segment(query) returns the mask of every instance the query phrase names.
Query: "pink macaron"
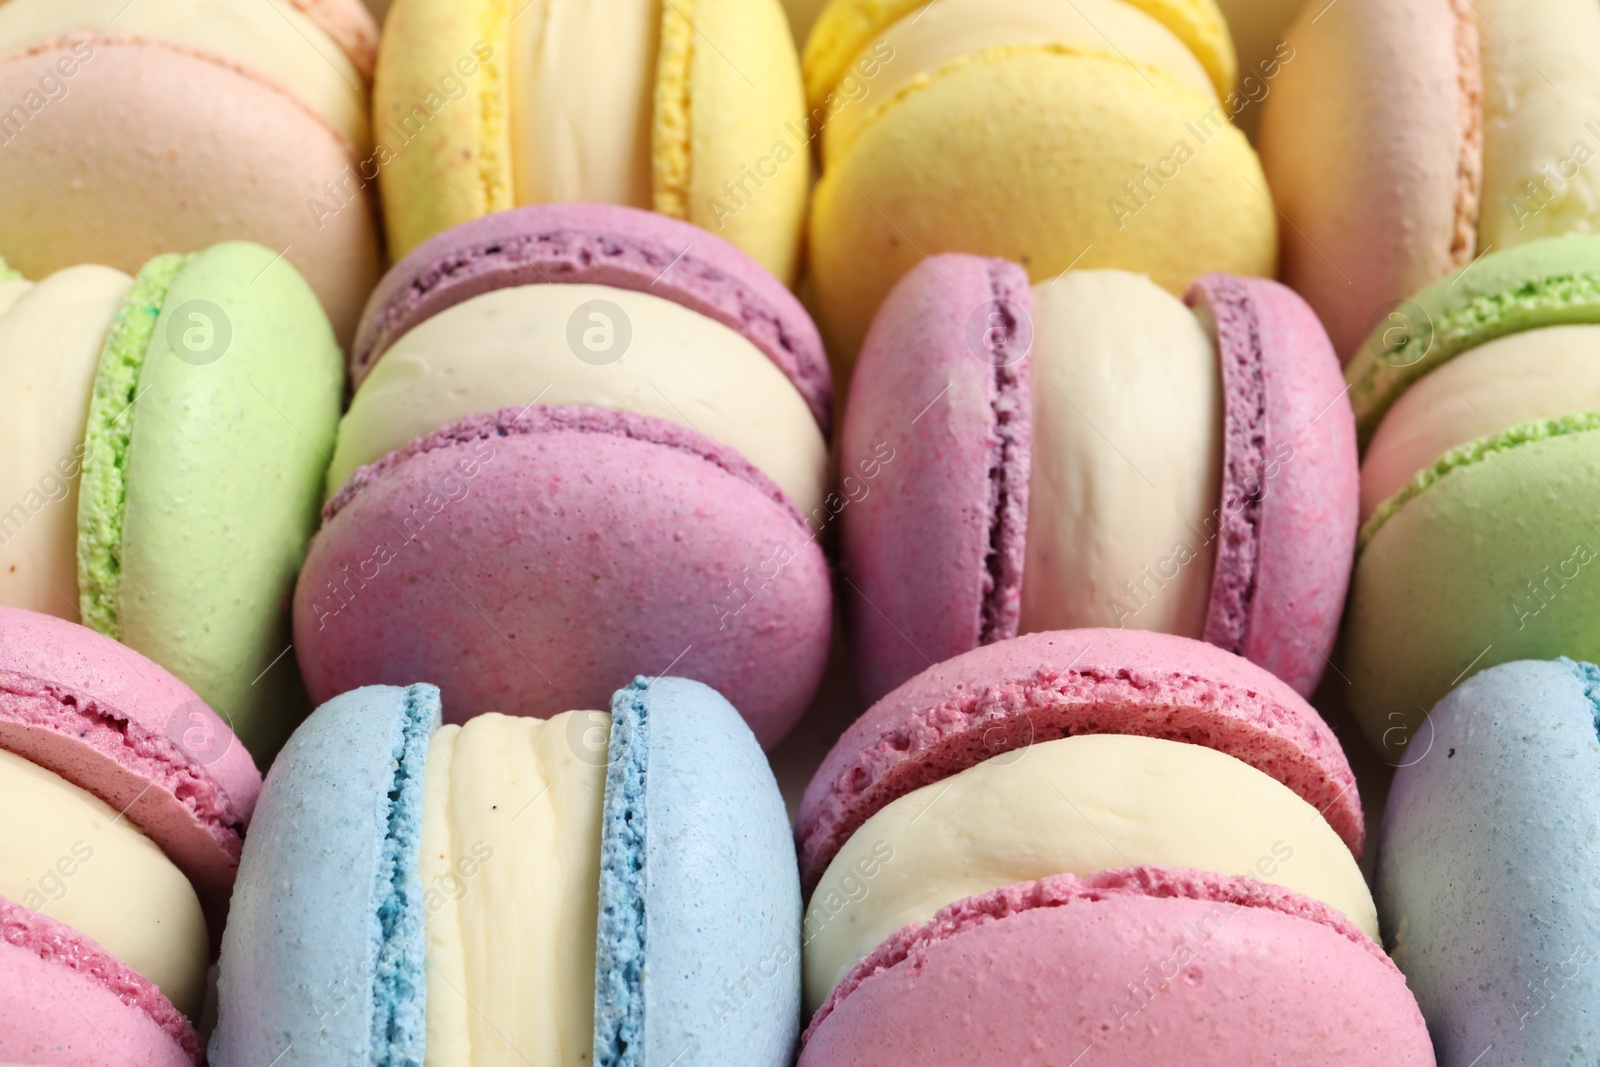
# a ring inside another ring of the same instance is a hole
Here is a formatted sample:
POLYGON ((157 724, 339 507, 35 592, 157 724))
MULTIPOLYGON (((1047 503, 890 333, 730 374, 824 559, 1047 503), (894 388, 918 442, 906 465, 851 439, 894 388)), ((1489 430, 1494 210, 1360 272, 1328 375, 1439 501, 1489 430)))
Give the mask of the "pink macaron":
POLYGON ((0 897, 0 982, 27 1011, 0 1011, 0 1061, 65 1063, 196 1063, 201 1059, 201 1044, 185 1011, 197 1013, 207 964, 219 943, 246 830, 262 784, 260 774, 225 722, 180 681, 135 651, 80 625, 23 610, 0 607, 0 790, 30 803, 28 826, 12 826, 10 856, 27 869, 0 871, 17 898, 0 897), (137 884, 138 874, 159 876, 148 885, 137 884))
POLYGON ((1365 837, 1361 806, 1349 764, 1327 724, 1286 683, 1243 658, 1194 639, 1137 630, 1101 629, 1030 634, 973 650, 916 676, 883 699, 844 734, 805 791, 796 828, 806 903, 804 998, 811 1017, 799 1062, 815 1067, 861 1064, 1073 1063, 1086 1057, 1132 1067, 1182 1055, 1206 1063, 1300 1063, 1320 1049, 1337 1063, 1432 1065, 1425 1024, 1403 978, 1379 945, 1376 909, 1356 859, 1365 837))
POLYGON ((1007 261, 944 254, 909 272, 881 308, 863 347, 843 422, 839 460, 842 492, 851 501, 841 517, 841 551, 858 676, 873 700, 921 669, 978 646, 1035 630, 1103 626, 1164 630, 1206 640, 1267 668, 1305 696, 1325 670, 1347 589, 1357 526, 1357 455, 1353 419, 1336 357, 1313 313, 1293 292, 1269 280, 1208 274, 1179 302, 1141 277, 1112 271, 1075 271, 1030 288, 1025 270, 1007 261), (893 456, 869 481, 864 459, 893 456))
POLYGON ((1059 875, 953 903, 929 922, 899 931, 856 967, 811 1021, 799 1061, 800 1067, 939 1067, 998 1062, 1035 1067, 1088 1063, 1137 1067, 1164 1062, 1203 1065, 1336 1063, 1344 1067, 1430 1067, 1435 1061, 1427 1030, 1403 976, 1378 945, 1331 907, 1260 882, 1179 869, 1135 867, 1079 878, 1059 875))
POLYGON ((607 704, 611 693, 639 674, 674 674, 709 683, 741 710, 764 745, 774 744, 801 714, 820 680, 830 633, 831 579, 821 544, 833 515, 826 451, 832 383, 817 330, 795 297, 738 249, 696 227, 648 212, 607 205, 562 204, 522 208, 467 223, 428 240, 392 270, 369 303, 351 359, 358 388, 335 445, 323 531, 314 539, 295 597, 296 653, 314 699, 321 701, 362 684, 433 682, 462 719, 486 711, 542 716, 607 704))

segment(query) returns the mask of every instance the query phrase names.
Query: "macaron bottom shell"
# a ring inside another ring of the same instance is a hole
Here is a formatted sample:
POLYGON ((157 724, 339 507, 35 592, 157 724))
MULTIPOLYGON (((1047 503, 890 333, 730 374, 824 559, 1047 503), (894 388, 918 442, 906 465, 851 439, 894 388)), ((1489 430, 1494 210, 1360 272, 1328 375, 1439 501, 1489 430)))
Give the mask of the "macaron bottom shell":
POLYGON ((1600 659, 1600 589, 1586 572, 1600 557, 1600 510, 1600 414, 1529 422, 1454 450, 1383 505, 1364 528, 1345 628, 1346 671, 1351 681, 1351 705, 1370 742, 1398 762, 1414 761, 1433 744, 1426 712, 1466 676, 1501 662, 1559 654, 1600 659))
POLYGON ((903 929, 862 962, 810 1024, 799 1062, 802 1067, 844 1067, 850 1065, 943 1067, 998 1062, 1044 1067, 1088 1060, 1127 1067, 1170 1062, 1225 1065, 1329 1063, 1429 1067, 1434 1063, 1428 1033, 1402 977, 1374 943, 1326 907, 1271 886, 1196 872, 1146 867, 1104 873, 1084 880, 1062 875, 956 902, 924 926, 903 929))
POLYGON ((643 669, 704 680, 737 706, 765 745, 774 744, 797 719, 821 677, 829 639, 831 596, 824 556, 812 532, 772 484, 745 462, 678 427, 643 417, 594 409, 529 407, 466 419, 363 469, 330 504, 295 594, 296 651, 313 697, 323 698, 359 685, 402 682, 421 674, 440 683, 452 719, 490 711, 547 716, 572 707, 599 706, 643 669))

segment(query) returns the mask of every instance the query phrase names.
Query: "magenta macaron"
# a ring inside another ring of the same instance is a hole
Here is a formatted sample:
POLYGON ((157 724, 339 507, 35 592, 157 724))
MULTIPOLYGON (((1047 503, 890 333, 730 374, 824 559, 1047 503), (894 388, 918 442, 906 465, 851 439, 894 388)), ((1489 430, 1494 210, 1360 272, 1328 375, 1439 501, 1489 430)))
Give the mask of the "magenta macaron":
POLYGON ((1085 1061, 1132 1066, 1172 1059, 1208 1064, 1332 1062, 1365 1065, 1434 1063, 1426 1027, 1403 977, 1378 944, 1376 911, 1356 861, 1365 830, 1353 776, 1337 741, 1315 711, 1281 679, 1233 654, 1193 639, 1132 629, 1034 633, 974 649, 899 686, 846 731, 805 791, 796 828, 805 887, 806 1002, 812 1013, 799 1061, 807 1067, 1002 1062, 1043 1066, 1085 1061))
POLYGON ((46 855, 54 862, 0 873, 9 892, 0 896, 0 979, 10 1010, 0 1012, 0 1060, 9 1062, 194 1064, 202 1059, 200 1040, 186 1011, 197 1015, 207 965, 221 937, 245 833, 262 781, 248 753, 218 716, 181 682, 136 652, 80 625, 18 609, 0 608, 0 742, 8 788, 28 791, 31 811, 8 831, 8 856, 46 855), (171 871, 160 886, 141 886, 123 876, 135 871, 171 871), (169 924, 174 916, 204 916, 188 940, 169 924), (106 944, 71 922, 89 916, 106 944))
POLYGON ((392 269, 367 307, 351 359, 358 390, 339 431, 322 530, 312 544, 295 597, 296 654, 317 702, 366 684, 436 683, 462 718, 486 711, 545 716, 576 708, 599 708, 635 675, 669 673, 709 683, 741 710, 764 745, 775 743, 800 714, 819 682, 828 647, 831 581, 819 538, 837 508, 826 490, 831 379, 817 330, 794 296, 743 253, 697 227, 626 207, 566 204, 521 208, 468 223, 430 239, 392 269))
POLYGON ((873 700, 920 670, 970 649, 1034 630, 1106 625, 1165 630, 1207 641, 1265 667, 1306 696, 1321 677, 1344 603, 1356 536, 1358 467, 1353 418, 1336 356, 1315 316, 1295 293, 1267 279, 1203 276, 1181 303, 1141 277, 1114 271, 1073 271, 1031 288, 1023 268, 1003 260, 944 254, 927 260, 904 278, 880 309, 861 352, 843 422, 839 462, 842 489, 851 502, 841 517, 841 566, 847 582, 853 648, 864 693, 873 700), (862 460, 886 454, 893 460, 869 471, 862 460))

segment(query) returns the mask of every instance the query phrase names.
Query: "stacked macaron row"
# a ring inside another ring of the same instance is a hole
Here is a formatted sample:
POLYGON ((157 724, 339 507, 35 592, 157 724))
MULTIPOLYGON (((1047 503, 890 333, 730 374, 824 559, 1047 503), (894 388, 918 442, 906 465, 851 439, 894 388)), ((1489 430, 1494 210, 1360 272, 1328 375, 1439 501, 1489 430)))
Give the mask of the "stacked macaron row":
POLYGON ((510 4, 493 0, 395 0, 384 27, 375 88, 374 123, 406 144, 384 168, 383 205, 392 252, 404 256, 434 234, 489 213, 553 201, 605 203, 652 210, 705 227, 737 246, 787 284, 797 276, 811 160, 798 58, 780 0, 627 0, 599 5, 548 0, 510 4))
POLYGON ((267 777, 259 816, 246 845, 220 963, 220 1007, 210 1058, 217 1067, 263 1064, 362 1067, 375 1063, 485 1067, 506 1063, 650 1067, 732 1063, 785 1067, 800 1027, 799 882, 782 799, 759 746, 733 707, 700 683, 673 678, 639 679, 617 692, 605 711, 570 711, 544 721, 485 713, 453 726, 479 709, 450 709, 433 686, 365 687, 325 704, 301 727, 267 777))
POLYGON ((1190 639, 1121 629, 1032 634, 968 653, 924 672, 883 699, 845 733, 805 792, 797 827, 802 876, 811 893, 804 926, 806 1007, 812 1014, 800 1063, 817 1067, 858 1064, 1070 1063, 1094 1053, 1097 1062, 1305 1063, 1432 1065, 1428 1034, 1403 978, 1376 942, 1378 916, 1355 860, 1365 833, 1354 781, 1339 745, 1315 711, 1281 681, 1232 654, 1190 639))
POLYGON ((0 603, 84 623, 149 657, 182 679, 230 722, 255 755, 266 761, 309 708, 290 656, 289 597, 316 519, 343 388, 342 356, 316 296, 299 274, 274 251, 253 243, 225 243, 192 255, 158 255, 132 277, 112 267, 85 265, 63 269, 37 282, 0 280, 0 439, 7 462, 0 466, 0 603))
POLYGON ((312 545, 295 600, 296 655, 319 702, 359 686, 428 680, 442 687, 446 714, 488 711, 544 716, 600 703, 637 673, 668 672, 708 683, 739 707, 764 745, 776 742, 801 713, 820 679, 828 647, 832 590, 819 538, 842 504, 827 491, 830 376, 816 329, 794 296, 745 254, 696 226, 636 209, 606 205, 545 205, 488 216, 430 239, 390 271, 369 305, 352 358, 357 390, 333 448, 324 526, 312 545))
POLYGON ((1112 270, 1074 271, 1030 287, 1025 270, 1007 261, 946 254, 925 261, 901 280, 880 311, 863 348, 840 439, 842 557, 858 676, 868 698, 876 698, 933 663, 1020 633, 1097 626, 1137 628, 1202 639, 1259 664, 1308 696, 1324 670, 1342 610, 1356 533, 1357 460, 1352 414, 1332 348, 1310 309, 1294 293, 1268 280, 1208 274, 1181 301, 1142 276, 1112 270))
POLYGON ((379 238, 372 186, 381 164, 403 147, 385 132, 375 148, 368 101, 378 30, 360 0, 138 0, 12 0, 0 5, 0 97, 9 109, 0 128, 6 163, 0 170, 0 255, 33 280, 80 263, 102 263, 132 273, 153 255, 203 248, 224 240, 253 240, 268 246, 302 272, 327 309, 341 343, 348 344, 363 302, 380 272, 379 238))
POLYGON ((1394 956, 1415 991, 1443 1067, 1465 1067, 1482 1062, 1534 1066, 1578 1062, 1600 1039, 1592 1004, 1600 987, 1595 946, 1600 937, 1600 874, 1593 843, 1600 830, 1600 742, 1595 731, 1600 709, 1600 667, 1562 659, 1512 662, 1481 671, 1432 709, 1426 746, 1408 753, 1389 795, 1382 834, 1376 894, 1394 956))
POLYGON ((1600 71, 1591 60, 1600 44, 1600 10, 1582 0, 1344 0, 1336 5, 1304 4, 1286 39, 1293 53, 1264 103, 1260 152, 1276 199, 1291 224, 1284 227, 1284 280, 1307 297, 1325 323, 1342 358, 1349 359, 1368 331, 1401 300, 1485 253, 1600 226, 1600 174, 1589 164, 1600 149, 1600 71))
POLYGON ((1512 660, 1558 656, 1600 659, 1600 596, 1589 570, 1600 554, 1600 394, 1594 374, 1595 348, 1600 342, 1600 237, 1574 234, 1490 253, 1462 272, 1423 290, 1375 331, 1346 370, 1365 454, 1361 474, 1362 528, 1344 640, 1352 706, 1370 739, 1396 757, 1419 738, 1426 711, 1471 672, 1512 660))
POLYGON ((246 828, 262 782, 249 755, 214 712, 185 685, 139 654, 79 625, 13 608, 0 608, 0 806, 8 815, 0 846, 0 987, 5 989, 5 1010, 0 1011, 0 1062, 80 1065, 122 1063, 191 1067, 204 1061, 198 1033, 210 963, 222 934, 246 828))
POLYGON ((1000 257, 1023 264, 1036 282, 1073 267, 1122 269, 1149 274, 1162 288, 1181 294, 1203 272, 1221 271, 1270 276, 1276 264, 1277 222, 1259 160, 1231 120, 1249 101, 1233 91, 1237 63, 1224 18, 1212 0, 1090 0, 1066 5, 1043 0, 946 0, 930 5, 911 0, 833 0, 822 11, 805 46, 804 69, 810 116, 819 125, 822 172, 809 225, 812 271, 829 341, 842 368, 852 363, 875 311, 899 278, 925 257, 953 251, 1000 257))

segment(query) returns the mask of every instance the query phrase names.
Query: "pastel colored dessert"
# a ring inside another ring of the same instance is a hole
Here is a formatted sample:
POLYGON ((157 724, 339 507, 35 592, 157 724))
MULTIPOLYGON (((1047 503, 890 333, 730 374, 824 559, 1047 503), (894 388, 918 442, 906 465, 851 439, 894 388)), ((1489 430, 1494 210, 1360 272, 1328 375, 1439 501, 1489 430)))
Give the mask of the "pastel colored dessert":
POLYGON ((349 344, 362 303, 379 273, 379 239, 372 185, 387 147, 374 148, 367 101, 377 46, 377 27, 359 0, 270 0, 242 5, 220 0, 12 0, 0 6, 0 99, 17 103, 0 124, 7 165, 0 169, 0 254, 25 276, 38 279, 79 263, 101 263, 133 274, 150 257, 242 238, 268 245, 302 273, 322 302, 342 343, 349 344))
POLYGON ((224 722, 187 687, 147 658, 87 628, 35 613, 0 606, 0 803, 11 816, 0 844, 0 986, 6 989, 6 1010, 0 1010, 0 1061, 21 1063, 195 1065, 203 1058, 193 1020, 199 1019, 209 963, 222 934, 244 834, 261 788, 260 774, 224 722))
POLYGON ((272 1062, 333 1067, 394 1063, 480 1067, 500 1063, 638 1065, 787 1064, 799 1029, 799 886, 783 803, 762 752, 732 706, 702 684, 675 678, 639 679, 614 694, 610 711, 572 711, 545 721, 484 713, 463 726, 441 725, 440 693, 431 686, 365 688, 325 704, 301 727, 267 777, 260 816, 248 840, 221 957, 219 1018, 209 1057, 216 1066, 272 1062))
POLYGON ((374 92, 374 123, 406 146, 384 165, 383 205, 391 251, 402 257, 435 233, 513 207, 556 202, 595 202, 649 209, 702 226, 742 249, 787 284, 796 276, 811 162, 799 62, 780 0, 623 0, 597 5, 551 0, 512 5, 483 0, 395 0, 386 20, 374 92))
POLYGON ((811 270, 828 340, 844 382, 878 306, 899 279, 926 256, 957 252, 1003 257, 1025 265, 1033 282, 1047 281, 1070 268, 1118 268, 1147 274, 1168 291, 1181 295, 1198 276, 1214 270, 1269 277, 1276 272, 1277 222, 1260 162, 1231 119, 1249 103, 1234 90, 1236 59, 1224 19, 1212 0, 1090 0, 1066 5, 1041 0, 832 0, 821 13, 805 48, 804 72, 811 118, 820 128, 822 170, 809 227, 811 270))
POLYGON ((882 700, 845 733, 805 792, 797 825, 803 882, 812 888, 805 923, 806 1064, 987 1062, 1066 1063, 1093 1046, 1116 1063, 1142 1064, 1182 1043, 1205 1050, 1206 1062, 1303 1062, 1305 1037, 1262 1056, 1243 1055, 1230 1042, 1259 1037, 1267 1015, 1291 1021, 1279 1034, 1340 1035, 1342 1063, 1432 1063, 1424 1025, 1399 975, 1377 944, 1377 915, 1355 860, 1364 832, 1354 781, 1337 742, 1314 710, 1282 682, 1237 656, 1186 638, 1124 630, 1084 630, 1031 635, 979 649, 929 670, 882 700), (1246 981, 1270 982, 1270 1002, 1238 1004, 1246 981))
POLYGON ((884 303, 863 348, 839 444, 841 489, 853 502, 841 515, 841 563, 849 584, 851 638, 863 693, 873 700, 932 663, 1021 633, 1092 626, 1134 627, 1203 639, 1266 667, 1307 696, 1320 678, 1339 623, 1355 541, 1357 464, 1352 418, 1337 360, 1312 312, 1292 292, 1270 281, 1208 274, 1181 301, 1143 277, 1112 270, 1074 271, 1030 288, 1023 268, 1005 261, 948 254, 932 258, 910 272, 884 303), (882 471, 859 493, 868 469, 882 471))
POLYGON ((292 266, 263 246, 230 242, 193 255, 165 255, 152 260, 133 278, 111 267, 84 265, 61 270, 38 282, 0 282, 0 446, 7 457, 0 478, 0 602, 86 624, 155 660, 194 688, 265 762, 308 708, 293 662, 282 658, 291 641, 288 599, 313 529, 343 392, 342 356, 316 296, 292 266))
POLYGON ((1600 340, 1600 237, 1573 234, 1487 254, 1468 270, 1417 293, 1391 325, 1379 327, 1346 371, 1365 454, 1361 474, 1361 530, 1344 643, 1351 705, 1371 741, 1399 761, 1419 734, 1426 710, 1474 671, 1513 660, 1564 655, 1600 660, 1600 600, 1582 573, 1600 554, 1600 542, 1587 503, 1600 487, 1600 392, 1594 381, 1593 353, 1600 340))
POLYGON ((819 537, 844 505, 828 488, 829 370, 816 328, 792 294, 738 249, 682 221, 613 205, 542 205, 488 217, 433 237, 394 268, 374 293, 353 353, 357 391, 332 452, 324 527, 311 549, 295 602, 296 654, 318 701, 359 686, 426 678, 442 686, 446 706, 542 716, 597 703, 638 672, 667 670, 708 683, 740 707, 764 745, 774 743, 800 715, 822 676, 829 638, 832 591, 819 537))
POLYGON ((1595 729, 1600 668, 1564 659, 1505 663, 1474 675, 1432 709, 1426 754, 1411 757, 1396 773, 1383 821, 1376 893, 1395 960, 1405 972, 1429 1025, 1442 1067, 1466 1067, 1492 1045, 1495 1061, 1511 1065, 1571 1063, 1577 1050, 1593 1047, 1599 1035, 1591 1007, 1598 985, 1591 946, 1597 934, 1595 857, 1589 842, 1600 828, 1600 748, 1595 729))
POLYGON ((1307 3, 1286 36, 1294 52, 1265 102, 1260 139, 1262 157, 1276 200, 1292 224, 1284 228, 1283 277, 1317 309, 1343 359, 1349 360, 1368 333, 1399 301, 1486 253, 1569 232, 1594 230, 1600 222, 1600 177, 1585 165, 1595 152, 1595 127, 1588 126, 1600 107, 1600 73, 1589 59, 1600 44, 1600 11, 1580 0, 1528 4, 1514 0, 1360 0, 1327 7, 1307 3))

